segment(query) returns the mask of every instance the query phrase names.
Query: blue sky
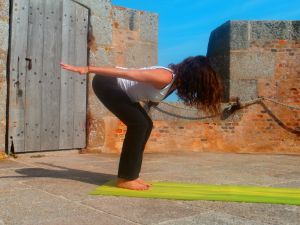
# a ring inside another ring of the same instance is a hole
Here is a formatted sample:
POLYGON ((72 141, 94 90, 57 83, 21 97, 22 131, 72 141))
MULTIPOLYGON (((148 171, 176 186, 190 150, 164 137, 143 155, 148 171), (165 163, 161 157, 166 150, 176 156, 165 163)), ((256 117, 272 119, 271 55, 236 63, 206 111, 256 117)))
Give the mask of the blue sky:
MULTIPOLYGON (((300 0, 247 0, 243 1, 231 0, 224 1, 210 0, 112 0, 113 5, 115 5, 152 12, 159 14, 158 41, 158 65, 166 66, 170 63, 177 63, 188 56, 199 55, 206 55, 207 48, 210 32, 222 24, 229 20, 300 20, 300 0)), ((177 101, 177 96, 173 94, 166 99, 168 101, 177 101)))

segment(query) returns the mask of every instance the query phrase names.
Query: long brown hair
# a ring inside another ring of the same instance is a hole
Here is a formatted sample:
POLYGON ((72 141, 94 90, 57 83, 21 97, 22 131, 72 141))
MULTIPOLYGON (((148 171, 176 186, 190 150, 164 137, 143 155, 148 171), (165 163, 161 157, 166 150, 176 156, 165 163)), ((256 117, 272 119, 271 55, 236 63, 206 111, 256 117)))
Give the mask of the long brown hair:
POLYGON ((185 59, 181 62, 177 64, 170 64, 169 67, 173 70, 176 75, 175 82, 177 90, 177 94, 180 100, 182 100, 185 105, 192 106, 207 113, 215 115, 220 113, 221 103, 223 96, 223 88, 220 76, 217 73, 211 66, 207 57, 199 55, 200 56, 189 57, 185 59))

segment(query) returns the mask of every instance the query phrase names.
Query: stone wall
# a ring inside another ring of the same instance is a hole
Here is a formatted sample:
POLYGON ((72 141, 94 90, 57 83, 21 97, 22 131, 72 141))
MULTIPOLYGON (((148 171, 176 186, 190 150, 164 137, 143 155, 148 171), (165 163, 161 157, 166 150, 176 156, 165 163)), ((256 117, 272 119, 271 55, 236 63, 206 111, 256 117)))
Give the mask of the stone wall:
MULTIPOLYGON (((93 33, 95 37, 96 44, 91 50, 90 64, 96 66, 109 65, 113 66, 138 67, 157 65, 157 50, 158 28, 158 14, 126 8, 118 6, 110 6, 106 14, 105 18, 98 16, 92 16, 91 21, 93 33)), ((90 152, 111 152, 114 147, 114 138, 111 138, 111 135, 118 126, 119 120, 111 113, 107 110, 94 94, 91 84, 94 74, 89 74, 88 97, 87 124, 87 145, 86 150, 90 152)))
MULTIPOLYGON (((211 32, 208 48, 208 54, 214 67, 222 76, 225 88, 224 107, 230 97, 238 96, 244 102, 262 96, 295 106, 300 107, 300 21, 228 21, 211 32)), ((158 110, 154 109, 150 114, 154 120, 154 127, 144 152, 198 151, 254 153, 279 153, 300 154, 300 111, 290 109, 281 105, 266 100, 259 104, 253 104, 237 112, 225 120, 210 117, 185 108, 182 104, 174 103, 168 105, 161 103, 158 110), (186 121, 185 117, 191 118, 186 121)), ((117 128, 110 135, 112 146, 111 151, 119 152, 126 130, 125 124, 119 123, 117 128)))
MULTIPOLYGON (((92 55, 98 53, 96 57, 91 57, 91 65, 106 65, 132 67, 139 67, 155 65, 157 64, 157 58, 158 14, 143 11, 139 11, 118 6, 112 6, 109 16, 111 24, 111 38, 109 43, 102 44, 98 44, 97 49, 92 50, 92 55)), ((94 94, 91 85, 93 74, 90 74, 89 94, 87 129, 87 146, 86 150, 90 152, 108 152, 115 151, 116 146, 119 149, 115 144, 115 139, 112 135, 114 130, 118 129, 119 120, 110 112, 107 110, 94 94)), ((96 35, 96 40, 99 38, 96 35)))
MULTIPOLYGON (((75 2, 81 4, 90 9, 90 30, 95 38, 95 42, 90 46, 89 57, 89 65, 98 66, 108 65, 113 66, 117 65, 124 66, 144 66, 157 65, 157 41, 158 15, 154 13, 134 10, 112 5, 110 0, 76 0, 75 2)), ((109 135, 109 131, 114 128, 118 121, 99 101, 96 97, 91 87, 91 82, 94 74, 88 74, 88 98, 87 121, 87 150, 103 151, 103 147, 109 144, 110 140, 105 137, 109 135)), ((5 140, 7 117, 8 110, 6 105, 7 97, 7 65, 9 26, 9 0, 0 0, 0 75, 0 152, 3 153, 6 147, 5 140)))
MULTIPOLYGON (((212 31, 208 46, 208 54, 215 69, 222 75, 225 88, 224 106, 231 96, 239 96, 243 102, 261 96, 270 98, 300 107, 300 21, 229 21, 212 31)), ((300 112, 265 100, 262 104, 255 104, 241 110, 224 121, 209 116, 185 107, 179 103, 174 103, 167 105, 161 103, 158 109, 153 109, 150 114, 154 121, 154 128, 144 152, 197 151, 240 152, 300 153, 300 112)), ((90 65, 99 66, 105 65, 135 67, 157 65, 158 14, 135 10, 111 5, 110 0, 76 0, 91 9, 90 25, 96 42, 90 49, 89 61, 90 65)), ((91 87, 91 82, 94 74, 88 75, 87 144, 86 150, 100 152, 113 152, 120 153, 126 130, 126 126, 107 110, 95 96, 91 87)), ((0 1, 0 43, 0 152, 4 152, 5 146, 7 84, 7 64, 9 21, 9 0, 0 1)))
POLYGON ((9 23, 9 1, 7 0, 1 0, 0 3, 0 159, 1 157, 1 153, 5 152, 6 143, 5 139, 6 131, 6 126, 7 120, 6 122, 7 104, 7 66, 6 68, 7 62, 8 43, 9 23))

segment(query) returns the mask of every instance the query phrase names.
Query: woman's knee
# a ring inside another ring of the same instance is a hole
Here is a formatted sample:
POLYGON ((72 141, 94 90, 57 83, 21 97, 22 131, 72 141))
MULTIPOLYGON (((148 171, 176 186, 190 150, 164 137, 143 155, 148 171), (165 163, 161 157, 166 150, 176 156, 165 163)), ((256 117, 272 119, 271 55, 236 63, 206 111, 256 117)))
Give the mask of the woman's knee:
POLYGON ((128 127, 133 127, 131 128, 137 129, 141 131, 149 132, 150 131, 153 129, 153 124, 152 120, 146 119, 147 118, 140 120, 133 123, 127 124, 128 127))
POLYGON ((149 130, 152 130, 154 126, 153 121, 151 119, 147 122, 149 122, 148 126, 149 130))
POLYGON ((147 120, 147 124, 146 127, 147 133, 150 133, 152 131, 153 127, 153 123, 151 119, 149 120, 147 120))

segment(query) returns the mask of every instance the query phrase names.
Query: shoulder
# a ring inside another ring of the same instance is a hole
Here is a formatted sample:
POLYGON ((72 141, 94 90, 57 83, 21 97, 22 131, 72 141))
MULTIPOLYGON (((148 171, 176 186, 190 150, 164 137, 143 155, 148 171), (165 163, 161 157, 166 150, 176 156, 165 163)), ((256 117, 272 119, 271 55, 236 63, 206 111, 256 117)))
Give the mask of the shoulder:
POLYGON ((161 89, 163 88, 170 83, 171 83, 174 77, 174 74, 172 70, 166 67, 160 66, 152 66, 150 67, 145 67, 144 69, 151 73, 154 79, 156 80, 151 84, 156 88, 161 89), (154 70, 155 68, 155 72, 154 70))
POLYGON ((158 65, 153 66, 145 67, 141 68, 142 69, 164 69, 169 71, 173 73, 173 70, 167 67, 158 65))
POLYGON ((160 89, 164 87, 171 82, 174 77, 173 73, 170 69, 166 69, 166 67, 160 66, 151 66, 139 68, 129 68, 116 66, 116 68, 126 71, 125 73, 122 73, 125 78, 131 80, 139 81, 148 83, 152 85, 156 88, 160 89))
POLYGON ((158 65, 154 65, 154 66, 141 67, 137 68, 129 68, 127 67, 115 66, 115 68, 128 70, 133 69, 144 70, 159 69, 164 69, 169 71, 173 73, 175 72, 171 69, 167 67, 158 65))

